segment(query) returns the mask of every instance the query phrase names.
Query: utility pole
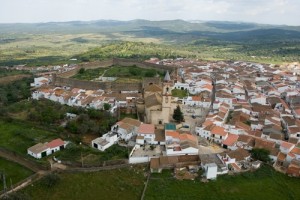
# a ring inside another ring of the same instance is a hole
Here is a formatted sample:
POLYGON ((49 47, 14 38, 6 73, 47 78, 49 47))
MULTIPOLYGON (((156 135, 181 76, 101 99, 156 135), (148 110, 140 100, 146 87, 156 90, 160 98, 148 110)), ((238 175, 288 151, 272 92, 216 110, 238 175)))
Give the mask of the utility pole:
POLYGON ((4 169, 1 173, 1 175, 3 182, 3 188, 4 194, 7 190, 6 181, 5 173, 4 169))
POLYGON ((82 151, 81 153, 81 159, 82 169, 83 167, 83 162, 82 151))

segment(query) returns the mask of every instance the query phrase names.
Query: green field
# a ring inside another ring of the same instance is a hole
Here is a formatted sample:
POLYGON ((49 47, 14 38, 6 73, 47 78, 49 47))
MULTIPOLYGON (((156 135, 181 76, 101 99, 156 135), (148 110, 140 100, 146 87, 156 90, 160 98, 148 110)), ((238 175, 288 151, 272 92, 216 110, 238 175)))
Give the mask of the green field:
POLYGON ((107 149, 103 152, 96 149, 92 148, 89 146, 83 146, 77 145, 71 144, 73 145, 68 146, 65 150, 55 153, 55 156, 59 159, 63 161, 68 161, 80 163, 80 165, 83 160, 83 165, 102 166, 104 161, 112 160, 127 159, 128 155, 129 149, 122 147, 118 145, 114 145, 107 149))
POLYGON ((27 153, 27 148, 36 144, 40 142, 46 142, 52 139, 54 139, 58 137, 58 135, 54 133, 43 130, 24 123, 10 122, 0 121, 0 147, 3 147, 7 149, 18 153, 22 155, 26 155, 27 153))
POLYGON ((172 92, 172 96, 176 97, 183 98, 187 96, 188 96, 188 92, 186 90, 174 89, 170 92, 172 92))
POLYGON ((78 72, 75 76, 71 77, 76 79, 83 80, 91 80, 103 75, 105 77, 114 77, 130 79, 140 79, 144 77, 148 77, 163 76, 163 72, 153 69, 146 69, 135 66, 123 67, 125 66, 112 66, 108 68, 89 69, 82 71, 84 72, 78 72))
POLYGON ((128 168, 106 171, 91 173, 60 174, 61 179, 59 183, 51 188, 50 189, 46 188, 40 182, 24 189, 22 192, 30 196, 32 200, 41 200, 39 199, 48 200, 54 200, 58 199, 71 200, 101 199, 105 200, 116 199, 132 200, 136 199, 140 199, 144 185, 145 179, 143 173, 143 168, 139 167, 135 167, 131 168, 128 168))
MULTIPOLYGON (((208 199, 258 200, 262 199, 287 200, 295 200, 299 199, 300 193, 300 181, 296 178, 292 178, 280 173, 274 171, 271 167, 265 166, 254 172, 248 172, 237 175, 227 175, 219 176, 216 181, 211 181, 208 183, 202 183, 198 178, 194 181, 185 180, 183 181, 175 180, 171 174, 171 171, 167 170, 160 174, 152 174, 145 194, 145 199, 181 199, 185 200, 194 199, 208 199)), ((145 179, 142 167, 136 167, 116 170, 105 171, 93 173, 61 174, 61 180, 59 184, 48 190, 40 183, 28 187, 21 191, 34 199, 91 199, 140 199, 143 189, 145 179)))
MULTIPOLYGON (((6 178, 6 185, 9 189, 10 188, 12 182, 13 185, 24 179, 33 174, 33 172, 28 169, 27 169, 20 165, 10 161, 0 158, 0 173, 4 171, 6 178)), ((0 184, 0 191, 3 190, 3 182, 1 179, 0 184)))
POLYGON ((85 72, 79 73, 79 72, 75 75, 72 77, 71 78, 82 80, 92 80, 96 78, 100 78, 98 77, 101 76, 107 68, 99 68, 95 69, 88 69, 83 71, 85 72))
POLYGON ((207 200, 212 199, 224 200, 228 199, 235 200, 261 200, 259 199, 286 200, 299 199, 300 195, 300 181, 296 178, 291 178, 275 171, 270 166, 265 166, 254 172, 248 172, 232 176, 229 175, 219 176, 216 181, 211 181, 208 183, 201 183, 199 179, 194 181, 190 181, 186 180, 182 181, 178 181, 174 180, 168 171, 154 176, 150 179, 147 190, 145 195, 147 200, 158 199, 185 199, 183 200, 192 199, 203 199, 207 200))

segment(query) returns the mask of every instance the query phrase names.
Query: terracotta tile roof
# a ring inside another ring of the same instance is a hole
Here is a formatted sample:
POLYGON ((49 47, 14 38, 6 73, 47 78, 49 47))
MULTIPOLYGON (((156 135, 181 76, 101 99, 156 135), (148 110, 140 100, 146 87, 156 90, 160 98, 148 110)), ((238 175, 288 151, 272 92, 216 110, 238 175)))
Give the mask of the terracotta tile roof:
POLYGON ((59 138, 54 140, 53 140, 45 145, 48 146, 46 147, 53 148, 58 147, 64 145, 64 141, 59 138))
POLYGON ((222 136, 226 136, 227 135, 227 131, 226 133, 224 128, 219 126, 217 126, 213 127, 213 129, 211 130, 211 134, 219 135, 222 136))
POLYGON ((214 123, 210 120, 205 120, 205 121, 202 125, 202 127, 206 127, 213 124, 214 123))
POLYGON ((179 137, 180 140, 189 140, 195 142, 197 142, 197 137, 193 135, 185 133, 184 134, 180 134, 179 137))
POLYGON ((179 133, 175 131, 166 131, 166 136, 170 136, 174 138, 178 138, 179 140, 179 133))
POLYGON ((294 147, 291 151, 291 153, 295 154, 300 155, 300 148, 296 147, 294 147))
POLYGON ((213 86, 208 84, 206 84, 203 86, 202 87, 211 91, 213 88, 213 86))
POLYGON ((160 156, 159 158, 159 162, 161 166, 166 165, 174 164, 178 163, 178 157, 176 156, 160 156))
POLYGON ((165 134, 163 129, 155 129, 155 141, 165 141, 165 134))
POLYGON ((300 166, 292 164, 291 163, 288 167, 288 168, 286 173, 290 175, 296 176, 300 176, 300 166))
POLYGON ((199 96, 192 96, 192 100, 195 101, 201 101, 201 97, 199 96))
POLYGON ((134 127, 130 125, 125 123, 121 123, 120 125, 119 123, 119 127, 126 130, 127 131, 131 131, 133 128, 134 127))
POLYGON ((156 127, 152 124, 141 124, 137 132, 140 134, 154 134, 155 128, 156 127))
POLYGON ((159 169, 160 165, 159 160, 159 158, 151 158, 150 163, 150 168, 153 169, 159 169))
POLYGON ((270 141, 263 139, 259 138, 255 138, 255 146, 253 147, 258 148, 262 148, 266 149, 270 151, 275 148, 275 142, 270 141))
POLYGON ((239 141, 244 143, 248 143, 253 140, 256 139, 252 136, 247 135, 241 134, 243 135, 239 135, 238 140, 239 141))
POLYGON ((281 162, 285 161, 287 155, 281 152, 279 152, 277 156, 277 160, 279 161, 283 161, 281 162))
POLYGON ((252 128, 248 125, 242 122, 239 121, 235 123, 235 126, 238 128, 240 128, 246 131, 250 131, 251 129, 252 128))
POLYGON ((282 141, 280 146, 286 149, 290 149, 294 147, 295 145, 291 143, 283 141, 282 141))
POLYGON ((210 131, 217 125, 211 124, 209 125, 204 128, 204 130, 209 131, 210 131))
POLYGON ((295 134, 300 133, 300 127, 298 126, 296 127, 288 127, 288 132, 291 134, 295 134))
POLYGON ((298 143, 299 139, 297 138, 290 137, 288 141, 290 143, 292 143, 296 145, 298 143))
POLYGON ((246 150, 242 148, 238 148, 238 149, 234 151, 230 151, 230 152, 226 154, 231 158, 235 158, 237 160, 235 161, 240 161, 244 160, 249 157, 250 157, 250 153, 246 150))
POLYGON ((288 156, 292 157, 290 158, 295 158, 296 157, 295 154, 291 153, 290 151, 288 154, 288 156))
POLYGON ((270 132, 270 137, 271 139, 280 140, 284 139, 284 138, 283 134, 271 133, 270 132))
POLYGON ((240 136, 233 134, 228 134, 228 136, 222 143, 225 145, 229 146, 233 146, 238 140, 238 137, 240 136))

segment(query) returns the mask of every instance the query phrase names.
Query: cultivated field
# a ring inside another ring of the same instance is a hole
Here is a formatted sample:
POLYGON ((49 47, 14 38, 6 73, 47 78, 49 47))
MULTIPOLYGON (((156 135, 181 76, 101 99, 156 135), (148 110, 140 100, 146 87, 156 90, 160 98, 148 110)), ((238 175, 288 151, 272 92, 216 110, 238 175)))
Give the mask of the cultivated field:
POLYGON ((60 174, 61 179, 59 183, 51 188, 46 188, 40 183, 35 184, 26 188, 22 191, 30 196, 32 200, 38 200, 42 199, 47 200, 54 200, 58 199, 71 200, 101 199, 103 200, 118 199, 131 200, 140 199, 144 185, 145 178, 144 175, 143 167, 132 167, 134 168, 129 168, 106 171, 97 172, 93 173, 60 174))
POLYGON ((300 195, 300 181, 296 178, 291 178, 274 170, 274 169, 268 166, 263 166, 262 168, 254 172, 248 172, 238 175, 231 176, 229 175, 219 176, 216 181, 211 181, 208 183, 201 183, 199 179, 194 181, 185 180, 181 181, 175 180, 168 171, 161 175, 156 175, 155 178, 151 178, 145 195, 147 200, 158 199, 165 200, 170 199, 202 199, 206 200, 213 199, 244 199, 250 200, 267 199, 277 200, 299 199, 300 195))
MULTIPOLYGON (((20 166, 20 165, 2 158, 0 158, 0 173, 4 172, 5 174, 6 180, 6 184, 7 188, 10 188, 12 183, 12 185, 13 185, 24 179, 33 174, 33 172, 28 169, 24 168, 24 166, 20 166)), ((3 190, 3 182, 1 178, 0 185, 0 191, 3 190)))
MULTIPOLYGON (((269 166, 264 166, 255 172, 251 172, 235 175, 229 175, 219 176, 217 180, 206 183, 202 183, 198 177, 195 181, 185 180, 176 180, 172 175, 171 171, 166 170, 161 174, 152 174, 149 181, 145 195, 145 199, 181 199, 185 200, 194 199, 239 199, 254 200, 263 199, 286 200, 299 199, 300 193, 299 189, 300 185, 299 179, 289 177, 283 174, 276 172, 269 166)), ((26 188, 22 192, 28 195, 34 199, 48 199, 48 200, 60 198, 61 199, 113 199, 140 199, 146 179, 144 173, 147 167, 134 167, 115 170, 92 173, 64 174, 60 174, 61 181, 50 189, 46 189, 40 182, 26 188)))

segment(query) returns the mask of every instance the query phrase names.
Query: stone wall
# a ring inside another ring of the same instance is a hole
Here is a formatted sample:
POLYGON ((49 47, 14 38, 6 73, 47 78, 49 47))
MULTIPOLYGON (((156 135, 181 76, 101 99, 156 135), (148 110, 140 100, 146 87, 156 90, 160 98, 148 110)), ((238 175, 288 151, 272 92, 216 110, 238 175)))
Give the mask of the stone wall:
POLYGON ((167 70, 171 71, 175 69, 177 67, 171 66, 161 65, 149 63, 135 60, 126 59, 114 58, 113 60, 113 64, 116 65, 127 66, 131 66, 136 65, 137 67, 149 69, 150 68, 154 68, 161 71, 167 71, 167 70))
POLYGON ((144 78, 143 82, 137 83, 130 83, 108 82, 98 82, 79 80, 67 78, 74 75, 78 72, 80 68, 90 69, 94 69, 102 67, 108 67, 114 65, 118 65, 126 67, 127 66, 131 66, 135 65, 142 68, 154 68, 163 71, 167 70, 171 71, 175 69, 173 66, 167 66, 148 63, 133 60, 125 59, 113 59, 91 63, 81 64, 76 69, 60 74, 53 76, 53 85, 58 86, 65 86, 85 89, 98 90, 98 89, 116 91, 118 92, 123 91, 137 90, 142 92, 142 88, 150 83, 161 85, 160 78, 144 78))
POLYGON ((53 78, 53 84, 56 86, 67 86, 73 88, 78 88, 92 90, 98 90, 100 89, 105 90, 109 90, 117 92, 124 91, 129 91, 136 90, 142 92, 142 83, 129 83, 109 82, 99 82, 87 81, 72 79, 68 78, 57 77, 53 78))

